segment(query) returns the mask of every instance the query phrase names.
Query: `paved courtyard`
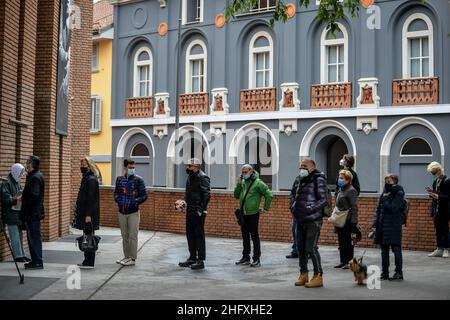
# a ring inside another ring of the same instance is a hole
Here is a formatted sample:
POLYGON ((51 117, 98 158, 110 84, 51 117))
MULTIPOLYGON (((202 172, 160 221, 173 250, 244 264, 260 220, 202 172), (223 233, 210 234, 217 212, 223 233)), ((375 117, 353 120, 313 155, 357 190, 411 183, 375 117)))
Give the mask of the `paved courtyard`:
MULTIPOLYGON (((281 299, 450 299, 450 259, 436 258, 428 258, 426 252, 404 251, 404 266, 405 282, 381 282, 381 290, 370 290, 363 286, 358 287, 353 281, 353 274, 348 270, 337 270, 332 267, 338 260, 337 248, 324 246, 320 248, 324 270, 324 288, 310 289, 293 286, 298 274, 298 260, 286 259, 285 255, 289 252, 290 247, 288 243, 262 242, 262 267, 254 269, 246 266, 236 267, 233 262, 241 257, 241 241, 235 239, 207 238, 207 268, 198 272, 178 267, 178 261, 186 258, 187 246, 184 235, 147 231, 140 231, 138 261, 135 267, 122 267, 114 262, 122 256, 120 230, 113 228, 103 228, 98 234, 103 237, 97 257, 96 269, 92 270, 81 270, 81 289, 68 290, 67 283, 69 266, 81 262, 83 256, 74 243, 79 230, 72 230, 73 234, 54 242, 44 243, 45 270, 25 271, 25 285, 19 285, 16 271, 13 262, 0 262, 0 299, 41 299, 45 300, 66 299, 164 299, 260 299, 264 300, 281 299)), ((364 260, 368 265, 375 264, 380 265, 380 254, 378 249, 367 249, 364 260)), ((360 255, 365 249, 357 247, 356 254, 360 255)))

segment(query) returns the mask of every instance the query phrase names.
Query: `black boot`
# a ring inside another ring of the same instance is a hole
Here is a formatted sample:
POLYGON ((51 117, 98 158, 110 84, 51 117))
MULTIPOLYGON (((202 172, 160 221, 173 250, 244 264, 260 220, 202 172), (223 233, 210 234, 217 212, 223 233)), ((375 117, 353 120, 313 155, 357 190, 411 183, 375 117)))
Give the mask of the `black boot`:
POLYGON ((403 274, 399 272, 395 272, 392 278, 388 279, 391 280, 403 280, 403 274))
POLYGON ((250 267, 259 267, 261 266, 260 261, 260 259, 253 259, 253 261, 250 265, 250 267))
POLYGON ((297 258, 299 257, 297 253, 296 252, 292 252, 291 254, 286 256, 287 259, 297 258))
POLYGON ((187 261, 181 262, 180 261, 179 266, 182 267, 189 267, 195 263, 197 261, 190 259, 185 260, 187 261))
POLYGON ((192 270, 198 270, 203 269, 205 268, 203 260, 199 260, 190 266, 192 270))
POLYGON ((381 276, 381 280, 389 280, 389 273, 382 273, 381 276))
POLYGON ((237 265, 250 265, 250 258, 248 258, 243 257, 238 261, 234 263, 237 265))

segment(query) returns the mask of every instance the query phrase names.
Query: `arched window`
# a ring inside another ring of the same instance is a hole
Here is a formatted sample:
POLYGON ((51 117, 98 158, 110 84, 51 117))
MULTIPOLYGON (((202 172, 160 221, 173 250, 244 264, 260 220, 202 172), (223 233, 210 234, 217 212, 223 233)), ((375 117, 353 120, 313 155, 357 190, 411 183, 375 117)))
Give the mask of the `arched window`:
POLYGON ((431 77, 434 75, 433 54, 433 25, 430 19, 427 15, 420 13, 415 13, 407 18, 403 26, 402 36, 403 72, 403 78, 426 77, 431 77))
POLYGON ((131 157, 148 157, 150 156, 148 148, 142 143, 137 143, 133 148, 131 152, 131 157))
POLYGON ((348 34, 346 29, 342 24, 338 23, 339 29, 333 34, 329 29, 325 28, 322 33, 321 40, 321 84, 329 83, 348 82, 348 34))
POLYGON ((255 34, 250 41, 249 48, 249 88, 264 88, 273 86, 273 42, 271 36, 266 32, 262 31, 255 34))
POLYGON ((136 52, 134 60, 134 97, 146 97, 152 95, 152 60, 153 62, 152 55, 150 49, 146 47, 142 47, 136 52))
POLYGON ((186 93, 192 93, 207 92, 207 72, 206 74, 207 66, 207 50, 206 46, 204 42, 200 40, 193 40, 189 45, 186 52, 186 93))
POLYGON ((425 139, 417 137, 413 137, 413 138, 408 139, 403 145, 401 149, 401 155, 404 156, 431 156, 432 154, 432 149, 430 145, 425 139))

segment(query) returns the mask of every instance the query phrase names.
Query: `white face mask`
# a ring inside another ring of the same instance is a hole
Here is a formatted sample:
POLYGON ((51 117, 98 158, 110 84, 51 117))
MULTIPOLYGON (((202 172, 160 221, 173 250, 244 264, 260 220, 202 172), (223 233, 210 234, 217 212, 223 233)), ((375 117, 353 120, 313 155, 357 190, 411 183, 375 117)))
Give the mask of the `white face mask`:
POLYGON ((300 169, 300 175, 301 177, 305 177, 309 175, 309 171, 305 169, 300 169))
POLYGON ((344 167, 345 163, 343 159, 342 158, 339 162, 339 165, 342 167, 344 167))

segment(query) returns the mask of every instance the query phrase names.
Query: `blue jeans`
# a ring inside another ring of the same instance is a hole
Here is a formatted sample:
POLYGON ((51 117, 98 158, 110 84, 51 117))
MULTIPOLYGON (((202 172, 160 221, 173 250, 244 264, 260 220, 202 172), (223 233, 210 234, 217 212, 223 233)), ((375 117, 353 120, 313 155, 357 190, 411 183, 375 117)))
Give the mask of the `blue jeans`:
POLYGON ((293 237, 292 249, 291 253, 294 254, 298 254, 297 237, 297 221, 294 216, 292 219, 292 239, 293 237))
POLYGON ((26 255, 23 248, 23 234, 21 229, 20 231, 17 225, 8 225, 8 231, 12 249, 14 257, 17 258, 26 257, 26 255))
POLYGON ((43 264, 42 251, 41 229, 40 221, 32 221, 26 223, 27 231, 27 235, 30 252, 32 264, 43 264))

